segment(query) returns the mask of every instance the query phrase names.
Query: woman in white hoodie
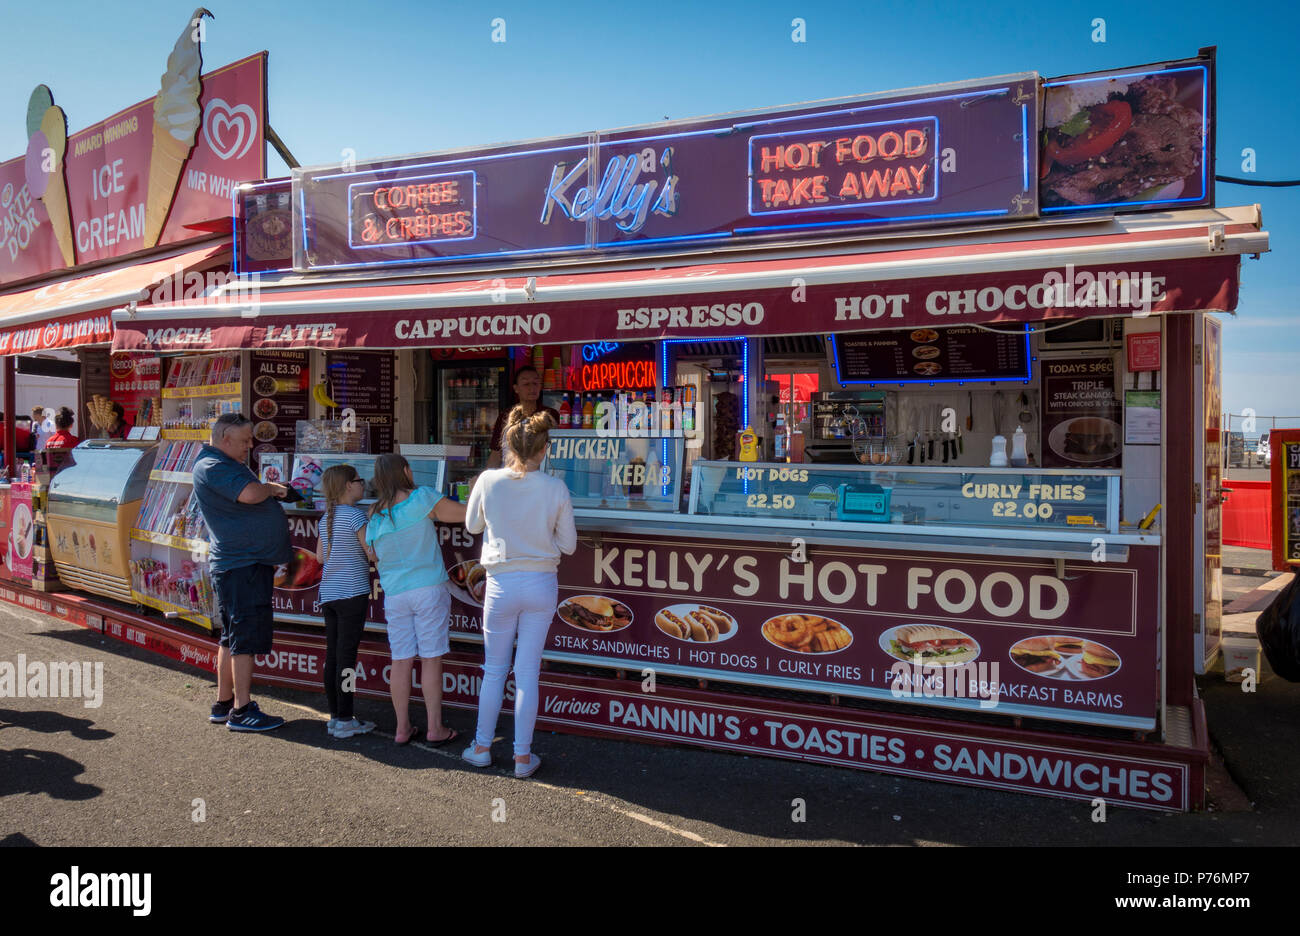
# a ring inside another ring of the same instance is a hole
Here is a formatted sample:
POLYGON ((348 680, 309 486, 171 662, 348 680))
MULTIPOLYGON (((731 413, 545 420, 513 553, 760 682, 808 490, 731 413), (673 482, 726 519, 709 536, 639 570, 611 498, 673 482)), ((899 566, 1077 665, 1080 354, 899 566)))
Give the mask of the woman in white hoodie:
POLYGON ((562 481, 538 470, 548 448, 548 431, 556 425, 549 412, 539 411, 527 416, 518 405, 511 411, 504 434, 505 468, 485 471, 478 478, 467 502, 466 528, 472 533, 485 532, 480 561, 487 574, 483 619, 485 659, 475 742, 462 755, 467 762, 482 767, 491 765, 491 748, 511 660, 511 648, 519 639, 514 661, 515 685, 515 776, 530 777, 542 763, 530 750, 538 706, 540 661, 558 598, 557 570, 561 554, 573 554, 577 540, 569 491, 562 481))

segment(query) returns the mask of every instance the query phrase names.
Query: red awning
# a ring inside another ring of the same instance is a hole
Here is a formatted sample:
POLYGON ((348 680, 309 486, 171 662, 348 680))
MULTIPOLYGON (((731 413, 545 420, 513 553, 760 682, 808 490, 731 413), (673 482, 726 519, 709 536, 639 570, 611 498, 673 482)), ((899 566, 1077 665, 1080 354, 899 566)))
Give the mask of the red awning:
POLYGON ((837 255, 753 258, 660 268, 550 273, 543 276, 391 283, 359 282, 227 290, 202 300, 116 314, 115 350, 221 350, 252 347, 333 348, 464 347, 586 341, 788 335, 1198 310, 1234 311, 1237 301, 1239 255, 1269 249, 1254 209, 1223 209, 1016 230, 990 241, 990 234, 911 239, 907 247, 837 255))
POLYGON ((204 247, 132 264, 125 264, 0 296, 0 355, 21 354, 41 350, 111 342, 112 336, 111 310, 125 303, 144 303, 154 300, 168 300, 192 288, 195 295, 201 294, 204 287, 185 282, 185 275, 229 254, 229 244, 210 244, 204 247))

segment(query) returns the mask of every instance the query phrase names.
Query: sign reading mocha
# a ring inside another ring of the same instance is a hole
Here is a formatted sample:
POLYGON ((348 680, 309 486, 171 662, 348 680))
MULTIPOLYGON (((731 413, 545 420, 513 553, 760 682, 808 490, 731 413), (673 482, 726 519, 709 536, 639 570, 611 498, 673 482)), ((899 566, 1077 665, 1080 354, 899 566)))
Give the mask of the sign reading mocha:
POLYGON ((715 244, 961 221, 1033 217, 1037 212, 1038 78, 1028 73, 994 80, 726 116, 437 155, 369 163, 350 171, 328 168, 294 170, 293 187, 299 237, 294 237, 294 268, 301 271, 588 253, 600 250, 715 244))

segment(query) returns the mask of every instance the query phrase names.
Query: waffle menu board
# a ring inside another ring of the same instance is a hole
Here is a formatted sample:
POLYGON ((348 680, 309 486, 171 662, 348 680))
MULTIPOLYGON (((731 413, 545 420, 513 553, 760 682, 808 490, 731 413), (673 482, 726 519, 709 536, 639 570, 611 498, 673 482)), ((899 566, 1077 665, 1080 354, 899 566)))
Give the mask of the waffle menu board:
POLYGON ((942 329, 924 328, 832 337, 839 384, 933 382, 947 380, 1027 380, 1031 376, 1027 333, 1022 331, 1003 333, 968 327, 950 327, 942 329))
POLYGON ((395 372, 395 356, 390 352, 329 352, 327 356, 328 387, 331 399, 340 407, 354 410, 358 422, 369 422, 372 454, 394 452, 395 372))
POLYGON ((308 391, 309 365, 307 352, 290 350, 251 351, 252 396, 251 406, 254 423, 255 454, 259 455, 265 452, 293 452, 295 445, 295 432, 297 421, 308 417, 308 391))

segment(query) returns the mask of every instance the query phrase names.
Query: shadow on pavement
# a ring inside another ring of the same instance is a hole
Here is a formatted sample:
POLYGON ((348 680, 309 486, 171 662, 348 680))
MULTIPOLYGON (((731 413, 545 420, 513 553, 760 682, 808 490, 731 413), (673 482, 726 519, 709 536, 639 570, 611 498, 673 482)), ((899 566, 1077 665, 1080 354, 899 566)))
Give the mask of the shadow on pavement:
POLYGON ((87 800, 101 795, 104 791, 99 786, 79 782, 76 777, 86 771, 84 765, 61 754, 24 748, 11 751, 0 751, 0 797, 16 794, 47 794, 56 800, 87 800))
POLYGON ((65 732, 80 740, 94 741, 105 740, 114 736, 114 732, 105 729, 93 727, 94 721, 90 719, 72 717, 59 712, 49 711, 29 711, 0 709, 0 730, 10 727, 24 728, 30 731, 49 734, 65 732))

